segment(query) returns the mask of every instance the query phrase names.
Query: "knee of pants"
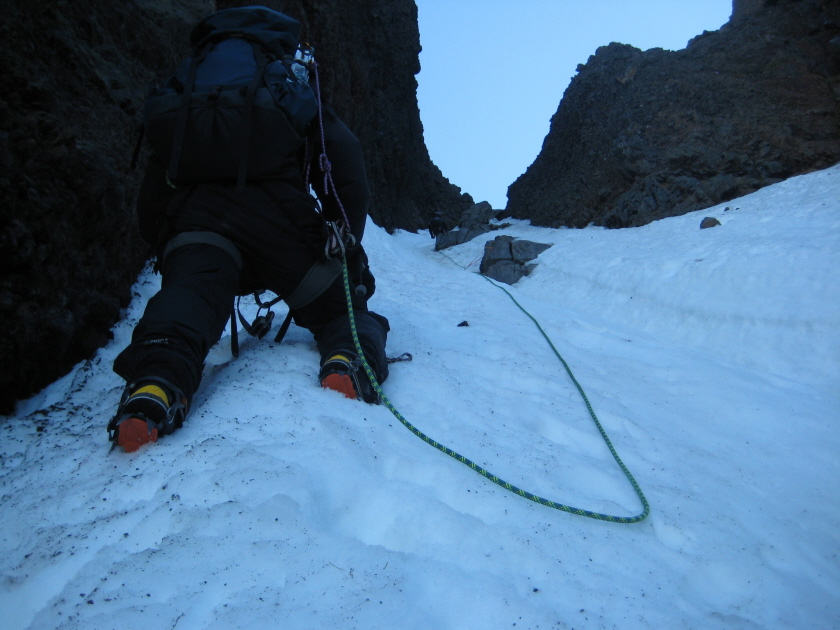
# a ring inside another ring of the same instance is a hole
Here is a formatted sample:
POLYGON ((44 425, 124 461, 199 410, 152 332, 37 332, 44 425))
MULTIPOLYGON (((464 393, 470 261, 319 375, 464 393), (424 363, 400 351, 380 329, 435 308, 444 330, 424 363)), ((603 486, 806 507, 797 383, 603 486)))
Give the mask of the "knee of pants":
MULTIPOLYGON (((155 363, 157 371, 170 369, 179 372, 200 373, 205 358, 210 348, 220 337, 230 316, 234 297, 238 284, 239 272, 236 262, 223 250, 209 244, 190 244, 177 249, 169 254, 163 264, 161 290, 149 300, 144 313, 134 330, 131 345, 124 353, 124 360, 120 362, 120 369, 126 371, 147 370, 146 364, 155 363), (152 352, 156 346, 164 350, 171 350, 170 354, 152 352), (185 362, 190 363, 188 369, 174 366, 185 362), (154 362, 149 358, 155 354, 154 362)), ((186 390, 192 389, 189 383, 179 384, 186 390)), ((155 377, 163 374, 148 374, 155 377)))
POLYGON ((236 263, 229 254, 215 246, 206 244, 191 244, 179 248, 170 253, 164 261, 162 269, 163 278, 161 291, 151 299, 138 328, 153 328, 143 333, 155 336, 159 331, 165 336, 173 335, 182 339, 203 359, 209 349, 220 337, 230 316, 234 297, 238 288, 240 273, 236 263))

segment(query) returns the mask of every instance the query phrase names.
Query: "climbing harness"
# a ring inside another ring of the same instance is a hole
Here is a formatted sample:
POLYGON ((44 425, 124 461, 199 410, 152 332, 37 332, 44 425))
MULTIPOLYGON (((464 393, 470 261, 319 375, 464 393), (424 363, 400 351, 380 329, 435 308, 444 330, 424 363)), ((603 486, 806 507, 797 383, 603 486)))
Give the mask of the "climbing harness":
POLYGON ((541 505, 576 515, 614 523, 627 524, 637 523, 645 519, 650 513, 650 506, 638 483, 620 458, 595 413, 585 393, 566 362, 559 353, 536 319, 521 306, 509 292, 484 276, 486 280, 506 293, 514 302, 535 324, 563 365, 582 397, 591 416, 616 462, 630 483, 641 502, 643 510, 639 515, 629 517, 604 514, 570 506, 546 499, 510 484, 451 449, 427 436, 405 419, 384 394, 369 365, 364 356, 356 328, 350 289, 349 271, 345 259, 343 267, 343 276, 351 329, 354 343, 361 362, 366 374, 382 403, 408 430, 428 444, 464 464, 480 475, 511 492, 541 505))

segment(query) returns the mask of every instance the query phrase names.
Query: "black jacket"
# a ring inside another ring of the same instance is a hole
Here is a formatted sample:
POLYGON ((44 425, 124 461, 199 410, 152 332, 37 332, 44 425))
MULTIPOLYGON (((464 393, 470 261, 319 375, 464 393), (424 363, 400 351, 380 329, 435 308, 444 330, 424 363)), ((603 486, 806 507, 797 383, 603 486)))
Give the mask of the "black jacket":
MULTIPOLYGON (((159 252, 173 234, 190 229, 204 229, 225 234, 229 223, 246 221, 258 232, 260 223, 272 237, 278 211, 302 233, 297 236, 312 246, 323 247, 323 219, 315 213, 315 203, 305 187, 307 165, 310 184, 320 202, 325 220, 338 221, 346 213, 351 231, 360 244, 371 199, 360 142, 328 105, 323 110, 323 132, 329 169, 336 190, 325 184, 323 169, 321 134, 317 119, 313 123, 305 147, 298 154, 298 168, 277 178, 249 183, 245 191, 237 192, 235 182, 211 182, 176 188, 167 183, 165 166, 153 157, 149 161, 136 204, 141 237, 159 252)), ((245 249, 268 247, 257 242, 236 242, 245 249)))

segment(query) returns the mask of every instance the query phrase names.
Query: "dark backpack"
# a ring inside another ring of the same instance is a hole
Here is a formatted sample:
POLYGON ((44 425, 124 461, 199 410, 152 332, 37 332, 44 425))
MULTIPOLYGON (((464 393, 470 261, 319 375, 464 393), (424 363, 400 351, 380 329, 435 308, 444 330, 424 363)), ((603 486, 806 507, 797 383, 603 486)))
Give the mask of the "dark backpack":
POLYGON ((174 186, 213 181, 235 181, 241 190, 246 180, 269 179, 300 172, 297 155, 318 107, 315 95, 308 83, 306 66, 294 58, 299 50, 300 22, 263 6, 223 10, 206 18, 193 29, 190 39, 195 54, 183 62, 165 85, 152 91, 145 103, 145 135, 154 154, 166 168, 168 182, 174 186))

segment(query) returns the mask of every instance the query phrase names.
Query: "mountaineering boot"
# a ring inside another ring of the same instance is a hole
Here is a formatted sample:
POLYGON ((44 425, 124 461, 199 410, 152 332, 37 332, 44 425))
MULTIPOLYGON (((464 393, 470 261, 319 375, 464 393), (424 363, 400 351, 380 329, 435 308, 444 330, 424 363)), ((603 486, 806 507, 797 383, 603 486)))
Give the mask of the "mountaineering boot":
POLYGON ((126 388, 116 416, 108 424, 109 439, 114 442, 114 448, 118 445, 126 452, 134 452, 147 443, 156 442, 159 436, 171 433, 182 425, 186 407, 186 400, 178 389, 162 379, 149 379, 131 384, 126 388))
POLYGON ((359 361, 354 354, 343 352, 334 354, 324 361, 319 375, 319 379, 323 388, 329 389, 340 392, 346 397, 352 399, 361 399, 369 403, 379 404, 379 397, 372 386, 359 361))

